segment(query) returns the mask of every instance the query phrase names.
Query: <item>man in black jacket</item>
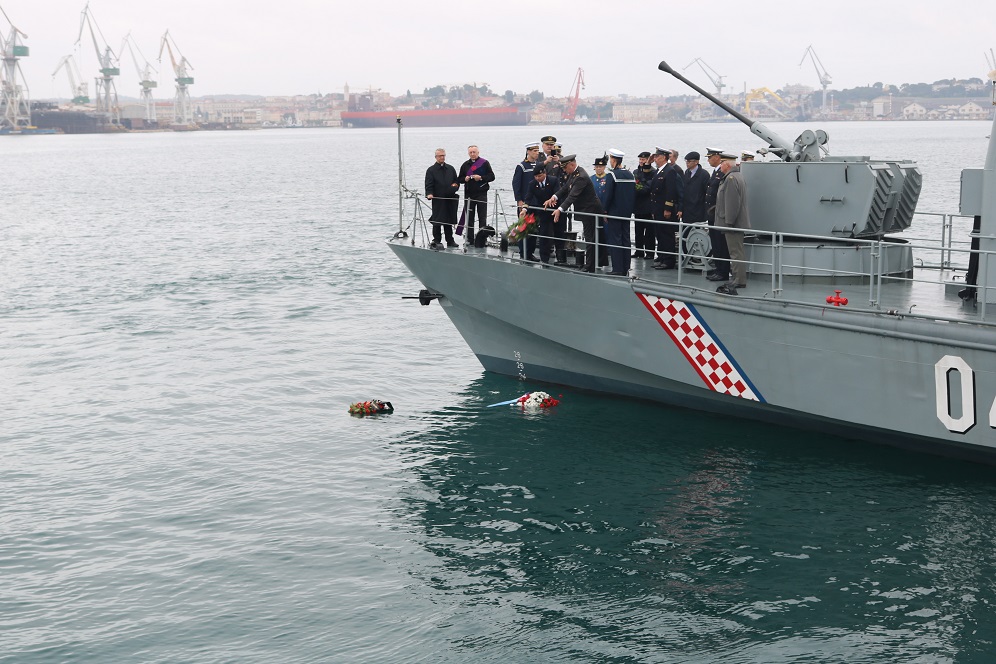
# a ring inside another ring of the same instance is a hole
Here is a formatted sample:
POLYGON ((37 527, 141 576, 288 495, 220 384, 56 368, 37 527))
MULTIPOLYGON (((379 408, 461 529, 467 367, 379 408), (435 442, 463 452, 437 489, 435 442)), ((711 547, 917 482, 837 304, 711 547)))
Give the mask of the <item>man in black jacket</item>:
POLYGON ((453 230, 457 222, 458 196, 459 183, 457 179, 457 172, 453 167, 445 162, 446 153, 444 149, 440 148, 435 151, 435 163, 427 169, 425 179, 425 187, 426 197, 432 201, 432 213, 430 217, 432 224, 432 248, 442 248, 442 237, 441 230, 445 229, 446 247, 457 247, 453 237, 453 230))
POLYGON ((693 151, 685 155, 686 169, 683 175, 684 184, 681 217, 684 223, 698 223, 707 221, 707 214, 705 200, 710 177, 699 165, 700 156, 698 152, 693 151))
POLYGON ((561 162, 566 178, 558 192, 543 204, 548 207, 555 206, 554 215, 554 222, 558 222, 563 213, 573 205, 575 214, 582 222, 585 245, 585 264, 583 272, 595 273, 595 236, 596 216, 605 213, 599 201, 590 177, 577 163, 575 154, 561 156, 561 162))
MULTIPOLYGON (((458 182, 464 186, 464 216, 467 231, 466 235, 468 243, 474 244, 475 234, 475 217, 480 220, 480 227, 485 226, 487 219, 487 193, 489 189, 489 183, 495 180, 495 175, 489 162, 481 157, 477 145, 472 145, 468 147, 469 159, 462 164, 458 177, 458 182)), ((458 233, 462 230, 458 226, 458 233)))

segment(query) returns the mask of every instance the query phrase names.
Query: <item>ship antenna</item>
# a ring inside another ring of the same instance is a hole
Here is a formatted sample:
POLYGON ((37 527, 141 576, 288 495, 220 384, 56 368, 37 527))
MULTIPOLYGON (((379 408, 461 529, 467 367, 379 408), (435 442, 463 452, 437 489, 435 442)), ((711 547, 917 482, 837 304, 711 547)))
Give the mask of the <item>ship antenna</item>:
POLYGON ((403 124, 400 114, 396 118, 398 130, 398 156, 399 186, 398 190, 399 202, 399 231, 395 234, 394 238, 404 238, 409 236, 404 229, 404 194, 405 184, 403 150, 402 132, 403 124))

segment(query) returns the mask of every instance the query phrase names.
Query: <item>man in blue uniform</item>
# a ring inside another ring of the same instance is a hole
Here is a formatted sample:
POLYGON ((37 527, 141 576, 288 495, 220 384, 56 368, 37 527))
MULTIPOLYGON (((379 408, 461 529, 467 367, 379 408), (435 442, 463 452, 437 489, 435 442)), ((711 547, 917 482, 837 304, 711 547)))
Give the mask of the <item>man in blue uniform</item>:
MULTIPOLYGON (((523 213, 526 195, 533 178, 533 173, 540 150, 540 142, 532 142, 525 145, 526 152, 525 159, 516 166, 512 181, 513 194, 517 203, 519 215, 523 213)), ((528 238, 530 242, 523 241, 519 243, 520 258, 528 257, 533 260, 533 248, 535 244, 535 238, 528 238)))
MULTIPOLYGON (((614 182, 610 179, 606 170, 608 159, 607 154, 595 159, 593 165, 595 171, 591 178, 596 194, 603 210, 607 208, 614 194, 614 182)), ((597 253, 597 267, 604 267, 608 265, 607 241, 605 231, 605 217, 599 216, 596 221, 597 253)))
MULTIPOLYGON (((565 224, 563 220, 554 221, 553 211, 545 208, 541 210, 531 209, 530 212, 535 214, 539 226, 538 230, 539 258, 543 263, 549 263, 555 241, 563 238, 563 229, 565 224)), ((526 199, 527 205, 531 208, 543 208, 544 204, 559 187, 559 181, 547 175, 549 162, 536 165, 533 173, 534 180, 530 185, 526 199)), ((561 258, 558 246, 557 264, 562 264, 561 258)))
POLYGON ((545 202, 545 207, 556 206, 554 213, 554 222, 559 221, 565 212, 572 206, 583 227, 583 237, 586 244, 584 272, 595 272, 595 253, 593 243, 595 239, 595 216, 604 213, 588 174, 577 165, 575 153, 562 156, 561 161, 566 177, 557 193, 545 202))
POLYGON ((605 225, 607 243, 610 247, 608 252, 611 259, 611 275, 627 276, 630 266, 630 219, 634 210, 636 191, 636 182, 633 173, 623 167, 624 152, 611 148, 608 152, 610 170, 609 175, 613 182, 613 196, 605 207, 607 215, 605 225))
POLYGON ((654 156, 658 170, 651 182, 650 191, 651 214, 654 221, 667 223, 656 223, 654 229, 658 253, 653 268, 658 269, 675 269, 677 249, 675 236, 677 228, 673 223, 678 221, 677 212, 681 209, 682 199, 682 180, 674 166, 668 162, 670 151, 657 146, 654 156))
POLYGON ((650 161, 651 153, 645 150, 638 155, 639 165, 634 174, 636 185, 636 195, 634 209, 634 215, 636 219, 634 223, 635 230, 634 243, 635 250, 631 257, 649 259, 653 258, 655 242, 653 227, 648 221, 652 219, 650 204, 650 184, 657 171, 655 166, 650 161))

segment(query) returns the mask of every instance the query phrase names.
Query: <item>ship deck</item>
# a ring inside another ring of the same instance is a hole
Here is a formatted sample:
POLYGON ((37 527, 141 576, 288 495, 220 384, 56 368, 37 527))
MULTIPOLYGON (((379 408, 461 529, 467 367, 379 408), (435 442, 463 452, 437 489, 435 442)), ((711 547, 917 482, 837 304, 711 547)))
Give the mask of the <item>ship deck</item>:
MULTIPOLYGON (((867 276, 804 277, 792 276, 773 277, 771 273, 759 273, 749 268, 748 288, 738 289, 737 299, 773 299, 813 306, 835 306, 826 302, 826 298, 840 292, 840 297, 847 298, 847 309, 881 313, 891 312, 911 317, 958 322, 971 322, 992 325, 983 321, 980 303, 960 298, 958 292, 966 287, 963 268, 943 266, 916 266, 911 276, 889 277, 883 276, 880 282, 867 276)), ((635 288, 678 287, 693 292, 714 293, 720 284, 706 279, 706 270, 701 267, 684 267, 668 270, 657 270, 650 259, 633 258, 628 276, 607 275, 608 267, 587 274, 573 266, 558 266, 519 259, 517 247, 511 247, 503 253, 496 245, 479 249, 464 243, 457 248, 435 250, 426 246, 426 251, 444 251, 461 253, 472 259, 502 261, 524 269, 555 270, 575 275, 578 279, 604 279, 630 283, 635 288)), ((391 241, 409 243, 410 239, 391 241)))

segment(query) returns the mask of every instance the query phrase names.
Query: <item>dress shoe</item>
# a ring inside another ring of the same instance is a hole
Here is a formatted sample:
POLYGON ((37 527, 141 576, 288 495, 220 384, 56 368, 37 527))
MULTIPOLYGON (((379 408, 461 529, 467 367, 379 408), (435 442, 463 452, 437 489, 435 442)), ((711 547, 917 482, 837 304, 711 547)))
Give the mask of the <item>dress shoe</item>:
POLYGON ((631 258, 641 258, 641 260, 644 256, 645 255, 641 252, 637 251, 632 253, 631 258))
POLYGON ((738 295, 735 285, 727 283, 720 286, 716 289, 716 292, 729 295, 738 295))
POLYGON ((621 272, 614 271, 606 273, 611 276, 626 276, 629 274, 626 272, 621 272))
POLYGON ((591 269, 582 267, 580 270, 581 272, 590 273, 594 273, 596 269, 592 268, 591 269))
POLYGON ((707 280, 715 282, 720 281, 727 281, 729 277, 714 272, 707 275, 707 280))
POLYGON ((430 248, 434 249, 438 249, 440 248, 440 244, 434 241, 429 244, 430 248))
POLYGON ((976 298, 976 287, 968 287, 959 291, 958 294, 959 298, 965 301, 971 300, 976 298))
POLYGON ((654 269, 663 270, 671 270, 676 269, 676 263, 661 263, 654 266, 654 269))
POLYGON ((456 242, 451 241, 447 241, 446 246, 449 248, 455 248, 459 246, 456 242))
POLYGON ((527 256, 526 260, 532 262, 537 262, 540 260, 534 255, 529 255, 531 256, 527 256))
POLYGON ((563 266, 567 265, 567 262, 566 261, 562 261, 558 260, 553 263, 556 266, 563 266))

